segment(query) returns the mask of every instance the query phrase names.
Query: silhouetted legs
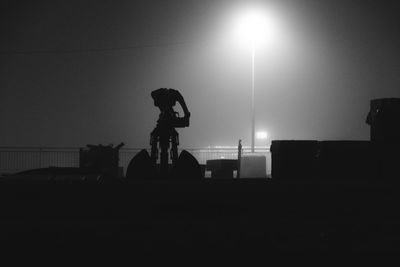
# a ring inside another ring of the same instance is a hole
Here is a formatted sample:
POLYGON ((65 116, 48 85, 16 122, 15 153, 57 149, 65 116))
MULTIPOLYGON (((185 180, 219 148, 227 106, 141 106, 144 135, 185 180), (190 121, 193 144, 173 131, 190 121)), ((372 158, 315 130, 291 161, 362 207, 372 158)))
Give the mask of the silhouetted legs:
POLYGON ((173 166, 175 166, 178 158, 178 150, 179 140, 179 136, 175 129, 174 128, 171 136, 172 149, 171 147, 171 158, 173 166))
POLYGON ((151 133, 150 141, 151 149, 151 157, 153 165, 156 166, 158 157, 158 145, 161 151, 160 154, 160 174, 165 178, 168 174, 169 169, 168 158, 168 151, 171 143, 172 144, 171 151, 171 156, 172 164, 175 165, 178 158, 178 151, 177 147, 179 144, 178 134, 175 129, 171 127, 165 128, 161 128, 157 126, 151 133))

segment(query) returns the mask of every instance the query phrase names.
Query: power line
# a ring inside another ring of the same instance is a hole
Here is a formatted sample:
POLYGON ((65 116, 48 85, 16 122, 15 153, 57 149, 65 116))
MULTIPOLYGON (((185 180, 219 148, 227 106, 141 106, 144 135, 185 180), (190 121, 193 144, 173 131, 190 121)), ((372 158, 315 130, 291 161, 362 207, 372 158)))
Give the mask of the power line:
POLYGON ((204 42, 199 42, 187 41, 185 42, 175 42, 169 43, 151 44, 147 44, 131 46, 120 47, 98 48, 91 48, 69 49, 65 49, 43 50, 13 50, 5 51, 7 50, 0 51, 0 55, 29 55, 52 54, 66 54, 89 53, 113 52, 133 50, 136 49, 149 48, 166 47, 171 46, 188 45, 206 43, 204 42))

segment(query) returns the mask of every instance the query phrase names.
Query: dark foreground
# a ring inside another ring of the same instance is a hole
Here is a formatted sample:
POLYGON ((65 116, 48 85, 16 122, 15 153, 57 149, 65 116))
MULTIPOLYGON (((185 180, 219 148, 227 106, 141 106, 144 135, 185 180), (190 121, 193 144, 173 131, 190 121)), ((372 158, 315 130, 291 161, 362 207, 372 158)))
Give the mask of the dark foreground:
POLYGON ((0 182, 0 224, 1 245, 10 249, 20 250, 33 248, 46 253, 51 250, 64 251, 84 251, 89 248, 104 251, 119 249, 132 253, 149 254, 171 251, 178 253, 201 251, 205 253, 234 252, 326 252, 375 253, 400 252, 400 224, 399 199, 400 183, 373 181, 366 182, 358 181, 333 181, 315 182, 274 181, 263 179, 220 180, 205 179, 201 181, 117 181, 105 183, 91 182, 0 182))

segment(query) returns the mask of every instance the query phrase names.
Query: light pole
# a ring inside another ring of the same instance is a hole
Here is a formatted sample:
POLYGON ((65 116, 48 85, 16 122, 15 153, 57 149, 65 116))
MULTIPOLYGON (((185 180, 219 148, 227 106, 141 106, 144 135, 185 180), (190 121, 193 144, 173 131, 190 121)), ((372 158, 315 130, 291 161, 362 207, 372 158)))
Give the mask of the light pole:
POLYGON ((255 104, 255 57, 256 49, 263 47, 264 48, 269 47, 275 43, 279 39, 280 25, 280 20, 277 13, 273 10, 261 7, 248 7, 250 8, 240 10, 236 22, 235 35, 240 42, 246 46, 246 50, 251 49, 251 152, 255 153, 255 141, 256 135, 255 128, 255 104))
POLYGON ((252 95, 251 100, 252 98, 251 105, 252 112, 251 139, 251 152, 254 153, 255 151, 255 45, 253 40, 252 47, 252 95))
POLYGON ((254 153, 255 151, 255 86, 255 58, 256 46, 261 44, 263 39, 265 38, 265 30, 266 19, 264 14, 260 10, 252 9, 242 14, 242 16, 239 21, 238 30, 239 38, 247 43, 248 47, 250 46, 251 50, 251 152, 254 153))

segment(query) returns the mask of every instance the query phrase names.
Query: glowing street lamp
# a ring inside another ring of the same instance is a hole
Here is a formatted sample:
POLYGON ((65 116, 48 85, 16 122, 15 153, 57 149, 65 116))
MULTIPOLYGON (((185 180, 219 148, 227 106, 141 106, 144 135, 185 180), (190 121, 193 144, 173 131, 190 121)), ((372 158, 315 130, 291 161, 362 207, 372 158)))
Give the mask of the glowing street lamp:
POLYGON ((253 8, 245 11, 237 20, 236 34, 238 39, 247 46, 251 48, 252 67, 251 98, 251 111, 252 115, 251 132, 251 152, 254 153, 255 149, 255 79, 255 52, 257 47, 270 44, 276 36, 278 28, 277 25, 277 21, 274 14, 269 14, 264 10, 260 8, 253 8))

